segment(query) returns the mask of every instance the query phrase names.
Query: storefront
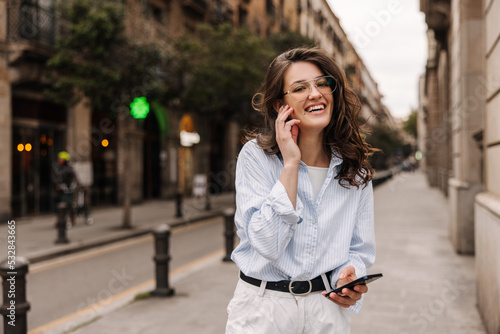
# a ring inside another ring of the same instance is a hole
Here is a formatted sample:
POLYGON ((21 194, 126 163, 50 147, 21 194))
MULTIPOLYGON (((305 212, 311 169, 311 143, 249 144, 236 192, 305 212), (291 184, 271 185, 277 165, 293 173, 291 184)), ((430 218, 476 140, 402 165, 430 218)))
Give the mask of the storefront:
POLYGON ((48 102, 13 97, 12 102, 13 119, 12 144, 12 193, 11 200, 13 217, 53 212, 54 208, 55 194, 51 178, 52 164, 56 161, 57 153, 65 148, 65 135, 66 111, 64 107, 48 102))

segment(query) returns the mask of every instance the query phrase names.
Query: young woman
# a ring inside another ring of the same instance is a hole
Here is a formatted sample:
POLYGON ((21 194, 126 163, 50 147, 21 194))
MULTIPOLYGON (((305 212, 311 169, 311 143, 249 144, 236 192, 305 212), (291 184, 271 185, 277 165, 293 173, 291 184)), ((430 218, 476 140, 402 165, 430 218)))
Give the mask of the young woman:
POLYGON ((356 286, 353 290, 345 289, 339 294, 332 293, 329 298, 325 298, 326 292, 364 275, 375 259, 373 212, 372 168, 366 160, 372 150, 361 135, 358 123, 359 101, 345 82, 345 75, 332 57, 322 50, 298 48, 281 54, 270 65, 260 92, 254 98, 254 107, 264 118, 265 127, 246 143, 239 154, 236 171, 236 210, 235 221, 240 242, 231 257, 240 269, 240 279, 228 308, 228 318, 226 333, 287 333, 348 333, 350 329, 350 311, 359 312, 362 296, 368 290, 366 286, 356 286))

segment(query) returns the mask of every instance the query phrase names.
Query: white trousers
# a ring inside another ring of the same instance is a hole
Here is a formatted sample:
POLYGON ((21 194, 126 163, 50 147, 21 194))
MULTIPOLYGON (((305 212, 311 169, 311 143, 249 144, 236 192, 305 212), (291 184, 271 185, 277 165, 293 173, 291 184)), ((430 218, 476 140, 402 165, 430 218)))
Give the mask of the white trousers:
POLYGON ((261 286, 260 288, 247 283, 240 279, 235 290, 234 295, 227 308, 228 320, 226 327, 226 334, 324 334, 350 334, 351 311, 337 305, 321 295, 321 291, 302 296, 295 296, 290 293, 268 290, 261 286))

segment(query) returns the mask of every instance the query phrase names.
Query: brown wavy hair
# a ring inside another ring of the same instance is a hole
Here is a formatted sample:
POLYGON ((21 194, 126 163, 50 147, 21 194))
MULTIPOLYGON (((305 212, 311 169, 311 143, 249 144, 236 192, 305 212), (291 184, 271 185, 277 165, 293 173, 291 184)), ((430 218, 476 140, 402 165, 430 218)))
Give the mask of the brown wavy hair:
POLYGON ((308 62, 317 66, 325 75, 329 75, 335 78, 337 82, 337 88, 334 93, 334 104, 332 117, 324 132, 323 145, 324 151, 331 160, 333 152, 337 152, 343 160, 340 171, 336 178, 342 186, 347 187, 347 185, 358 187, 363 184, 366 186, 373 176, 374 171, 367 159, 376 150, 366 143, 358 121, 361 104, 357 96, 346 83, 346 77, 344 72, 337 63, 334 58, 319 48, 296 48, 283 53, 274 59, 269 66, 265 79, 258 93, 254 95, 252 102, 253 108, 264 117, 264 125, 262 129, 248 132, 246 136, 246 140, 256 139, 259 146, 269 155, 281 153, 276 141, 275 119, 277 114, 274 107, 276 101, 284 98, 284 74, 293 63, 300 62, 308 62))

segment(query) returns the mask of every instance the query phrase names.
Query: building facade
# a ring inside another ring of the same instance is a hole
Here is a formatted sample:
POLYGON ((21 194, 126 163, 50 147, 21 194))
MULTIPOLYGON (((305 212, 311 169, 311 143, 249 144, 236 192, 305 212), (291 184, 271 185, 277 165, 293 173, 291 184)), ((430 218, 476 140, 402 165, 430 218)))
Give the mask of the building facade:
POLYGON ((450 238, 457 252, 463 254, 475 254, 476 261, 478 306, 489 334, 500 332, 500 247, 500 166, 498 100, 500 70, 498 66, 500 52, 496 42, 500 36, 500 27, 497 23, 500 12, 500 2, 495 0, 421 0, 421 9, 425 14, 428 27, 429 54, 425 76, 421 80, 420 88, 419 145, 425 156, 424 168, 430 185, 438 187, 448 196, 450 213, 450 238))

